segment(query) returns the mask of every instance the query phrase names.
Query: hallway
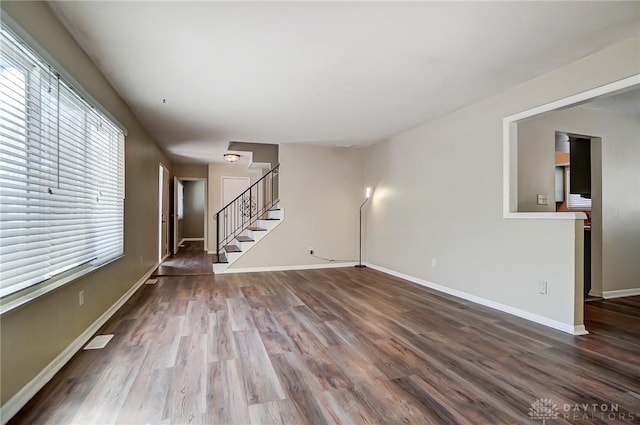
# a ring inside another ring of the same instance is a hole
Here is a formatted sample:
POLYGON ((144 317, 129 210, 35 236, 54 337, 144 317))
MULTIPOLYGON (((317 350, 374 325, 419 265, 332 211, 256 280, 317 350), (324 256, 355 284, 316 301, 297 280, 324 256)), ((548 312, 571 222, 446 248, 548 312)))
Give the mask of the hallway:
POLYGON ((167 258, 154 272, 151 277, 184 276, 207 275, 213 274, 213 255, 206 254, 203 241, 185 241, 179 249, 178 253, 167 258))

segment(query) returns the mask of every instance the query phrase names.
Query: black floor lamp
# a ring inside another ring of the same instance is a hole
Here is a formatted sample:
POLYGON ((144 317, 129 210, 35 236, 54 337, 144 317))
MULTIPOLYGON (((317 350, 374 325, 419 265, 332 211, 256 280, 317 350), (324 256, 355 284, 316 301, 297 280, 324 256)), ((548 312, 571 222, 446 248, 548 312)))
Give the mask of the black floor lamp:
POLYGON ((367 187, 365 193, 365 199, 360 207, 360 212, 359 219, 360 217, 359 228, 359 263, 354 267, 359 268, 365 268, 366 266, 362 264, 362 209, 369 199, 371 194, 371 187, 367 187))

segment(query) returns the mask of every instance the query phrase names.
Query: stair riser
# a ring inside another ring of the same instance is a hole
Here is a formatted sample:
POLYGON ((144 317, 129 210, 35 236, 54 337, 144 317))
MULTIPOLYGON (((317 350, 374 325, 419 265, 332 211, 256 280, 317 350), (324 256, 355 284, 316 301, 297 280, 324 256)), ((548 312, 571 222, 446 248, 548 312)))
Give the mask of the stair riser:
POLYGON ((255 239, 254 242, 241 242, 237 240, 234 240, 234 245, 238 246, 243 252, 249 249, 255 242, 255 239))
MULTIPOLYGON (((258 220, 257 223, 258 226, 265 229, 270 230, 277 226, 280 222, 282 220, 258 220)), ((257 233, 266 233, 264 232, 254 232, 257 233)))
POLYGON ((239 258, 242 256, 243 252, 232 252, 225 254, 227 255, 228 265, 232 264, 234 262, 239 258))
POLYGON ((227 253, 227 259, 228 263, 219 263, 213 264, 213 271, 217 274, 224 273, 227 268, 231 265, 246 252, 249 250, 263 238, 269 234, 274 229, 284 221, 284 210, 278 211, 271 211, 279 214, 281 218, 278 220, 260 220, 255 224, 259 227, 266 229, 265 231, 252 231, 247 229, 243 234, 255 240, 252 242, 240 242, 235 239, 233 244, 239 246, 242 252, 231 252, 227 253))
POLYGON ((273 219, 281 219, 281 210, 272 210, 268 211, 268 218, 273 219))

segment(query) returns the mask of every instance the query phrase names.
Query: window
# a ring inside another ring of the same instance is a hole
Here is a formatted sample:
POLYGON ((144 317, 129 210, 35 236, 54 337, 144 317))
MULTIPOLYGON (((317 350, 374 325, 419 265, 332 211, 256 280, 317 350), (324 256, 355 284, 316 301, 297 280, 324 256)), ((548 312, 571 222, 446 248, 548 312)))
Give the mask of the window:
POLYGON ((181 221, 184 217, 184 186, 182 182, 178 180, 177 197, 177 218, 181 221))
POLYGON ((591 210, 592 202, 590 198, 584 198, 579 194, 575 194, 569 193, 570 181, 570 167, 566 167, 566 176, 567 204, 567 208, 571 209, 586 210, 591 210))
POLYGON ((30 49, 3 24, 0 36, 1 49, 0 56, 0 297, 4 297, 82 267, 89 269, 103 264, 123 254, 124 226, 124 132, 113 122, 86 101, 48 64, 30 49))

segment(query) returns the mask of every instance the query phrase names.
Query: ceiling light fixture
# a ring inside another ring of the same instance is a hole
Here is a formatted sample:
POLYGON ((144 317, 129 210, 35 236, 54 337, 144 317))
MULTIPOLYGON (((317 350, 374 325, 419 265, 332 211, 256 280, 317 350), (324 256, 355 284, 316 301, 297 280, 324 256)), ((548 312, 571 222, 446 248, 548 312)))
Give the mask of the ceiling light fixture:
POLYGON ((223 155, 223 157, 227 162, 231 162, 232 163, 237 161, 240 159, 240 155, 239 154, 227 153, 223 155))

